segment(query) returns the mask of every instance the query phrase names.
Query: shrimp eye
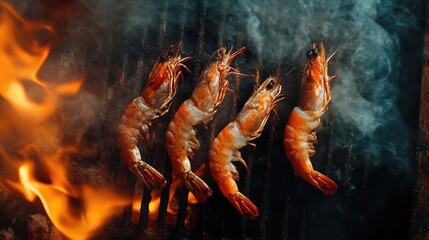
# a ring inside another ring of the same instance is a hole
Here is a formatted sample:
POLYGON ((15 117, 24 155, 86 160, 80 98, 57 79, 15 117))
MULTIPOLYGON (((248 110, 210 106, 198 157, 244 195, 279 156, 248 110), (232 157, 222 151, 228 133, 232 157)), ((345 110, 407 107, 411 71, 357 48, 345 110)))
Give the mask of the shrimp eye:
POLYGON ((169 60, 170 59, 171 59, 172 56, 173 58, 174 52, 173 48, 169 48, 171 49, 169 50, 167 55, 169 60))
POLYGON ((168 105, 164 105, 162 106, 161 107, 161 111, 163 111, 167 110, 170 106, 168 105))
POLYGON ((174 56, 175 52, 174 51, 174 45, 173 45, 169 46, 169 47, 168 51, 164 51, 160 56, 159 59, 160 62, 164 62, 170 59, 174 56))
POLYGON ((269 80, 268 85, 267 83, 266 89, 271 90, 273 88, 274 84, 273 80, 269 80))
POLYGON ((215 51, 217 52, 213 55, 212 59, 213 61, 217 61, 221 59, 222 55, 223 54, 219 51, 215 51))
POLYGON ((318 56, 318 50, 316 49, 313 49, 309 50, 306 54, 306 56, 308 59, 313 58, 318 56))

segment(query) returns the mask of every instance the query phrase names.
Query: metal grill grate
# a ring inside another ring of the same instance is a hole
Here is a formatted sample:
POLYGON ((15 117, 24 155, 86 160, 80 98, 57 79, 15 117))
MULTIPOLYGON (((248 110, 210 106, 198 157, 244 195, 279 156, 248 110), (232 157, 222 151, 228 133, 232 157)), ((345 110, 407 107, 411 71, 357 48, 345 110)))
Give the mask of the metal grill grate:
MULTIPOLYGON (((278 119, 272 114, 260 139, 254 140, 258 147, 245 146, 241 152, 249 167, 248 172, 238 166, 241 175, 239 185, 240 190, 256 204, 260 211, 260 216, 254 220, 244 220, 220 193, 207 168, 204 171, 203 177, 215 192, 206 204, 196 206, 197 216, 194 228, 186 229, 188 201, 188 189, 182 188, 176 192, 178 209, 176 221, 167 223, 172 171, 170 161, 166 153, 164 136, 166 127, 177 109, 184 100, 188 98, 211 53, 220 46, 237 48, 248 43, 244 33, 239 33, 232 39, 225 39, 224 32, 230 20, 225 12, 225 0, 218 6, 213 6, 205 0, 197 1, 184 1, 178 5, 166 0, 159 3, 162 12, 151 26, 145 26, 140 35, 141 39, 134 39, 131 43, 130 52, 125 58, 121 74, 114 73, 112 78, 121 75, 116 95, 122 96, 122 106, 141 90, 152 65, 157 56, 168 44, 182 42, 184 46, 182 55, 192 56, 192 60, 185 64, 191 68, 192 73, 185 73, 185 81, 181 83, 170 112, 155 124, 151 139, 147 146, 139 146, 147 152, 147 161, 161 171, 168 181, 168 185, 162 191, 154 230, 149 228, 149 205, 152 198, 149 190, 144 188, 138 227, 131 224, 131 205, 126 208, 123 215, 123 233, 128 233, 137 238, 175 238, 208 239, 215 238, 238 239, 313 239, 320 232, 324 236, 334 233, 343 234, 338 230, 331 230, 336 226, 321 226, 321 221, 328 225, 339 224, 338 219, 321 220, 320 217, 329 217, 329 210, 342 211, 341 204, 355 204, 356 209, 362 213, 354 213, 363 219, 359 229, 363 230, 354 237, 362 239, 370 239, 377 232, 368 220, 370 211, 369 200, 372 194, 368 188, 377 178, 367 165, 353 166, 354 161, 361 156, 355 150, 352 140, 340 150, 335 148, 336 134, 336 113, 331 109, 322 120, 323 128, 318 134, 317 154, 313 158, 314 167, 331 177, 341 175, 341 182, 337 182, 342 192, 334 198, 326 197, 295 176, 283 150, 282 140, 284 127, 290 112, 297 102, 302 65, 286 77, 283 86, 286 99, 277 106, 278 119), (217 7, 221 15, 213 20, 212 7, 217 7), (171 19, 179 19, 177 24, 171 19), (358 189, 352 191, 353 185, 358 189), (327 207, 326 213, 322 210, 327 207), (191 9, 197 9, 196 13, 191 9)), ((257 79, 229 76, 230 86, 234 93, 228 93, 217 114, 208 127, 198 127, 198 135, 202 146, 195 155, 192 162, 199 163, 207 162, 208 149, 211 141, 224 126, 233 119, 255 87, 269 75, 279 72, 283 75, 294 66, 287 65, 287 59, 281 59, 278 63, 262 62, 260 56, 250 50, 234 61, 234 66, 247 74, 254 74, 257 79)), ((134 190, 135 180, 126 168, 120 168, 120 175, 127 175, 130 191, 134 190)))
MULTIPOLYGON (((289 215, 291 204, 290 192, 282 190, 285 199, 280 201, 275 206, 285 205, 284 216, 275 212, 271 203, 271 193, 274 189, 279 187, 278 178, 278 169, 273 169, 273 156, 283 149, 281 138, 287 116, 279 114, 279 119, 271 117, 260 140, 256 140, 257 144, 263 146, 255 148, 248 146, 241 150, 249 168, 249 172, 239 168, 241 173, 241 181, 238 186, 244 194, 249 196, 257 202, 260 209, 260 218, 251 221, 243 219, 220 194, 214 181, 210 179, 209 169, 205 170, 204 177, 215 190, 215 195, 205 204, 198 207, 199 216, 196 228, 192 231, 185 231, 186 210, 188 205, 188 190, 184 187, 177 193, 179 201, 176 224, 166 227, 167 207, 170 194, 169 189, 171 185, 171 165, 168 156, 153 152, 155 148, 164 148, 163 131, 180 104, 188 97, 206 63, 207 58, 211 52, 225 44, 223 37, 224 25, 228 23, 224 11, 218 22, 206 23, 208 3, 204 1, 197 2, 197 19, 188 19, 194 14, 185 11, 189 2, 184 2, 179 12, 180 26, 176 29, 170 29, 169 18, 170 7, 168 1, 160 3, 162 11, 159 17, 159 26, 155 35, 151 36, 153 30, 143 29, 141 42, 142 46, 139 50, 125 57, 121 75, 125 82, 122 91, 127 92, 126 85, 137 85, 134 81, 139 82, 140 89, 144 85, 146 76, 150 70, 150 65, 167 44, 181 42, 187 37, 195 40, 193 47, 184 42, 184 55, 190 55, 192 59, 188 66, 192 67, 192 74, 186 74, 186 80, 181 86, 169 114, 158 122, 152 135, 151 142, 141 147, 147 151, 147 161, 161 170, 168 181, 167 187, 162 191, 156 224, 156 232, 148 231, 149 204, 152 199, 149 189, 144 188, 141 204, 139 222, 137 227, 134 231, 131 222, 131 205, 124 210, 123 221, 125 232, 133 232, 139 236, 176 236, 180 237, 199 236, 209 236, 241 238, 267 238, 272 236, 271 215, 278 217, 286 224, 281 224, 280 232, 287 239, 289 215), (187 26, 191 23, 198 32, 193 32, 187 26), (254 180, 262 191, 255 192, 254 180), (258 168, 255 178, 253 168, 258 168), (210 38, 205 38, 208 30, 210 38), (155 39, 157 44, 152 44, 155 39), (156 46, 155 50, 150 46, 156 46)), ((254 53, 246 53, 244 57, 240 57, 233 63, 235 68, 242 69, 243 73, 256 74, 256 81, 249 78, 243 79, 237 76, 229 77, 230 88, 234 90, 234 94, 228 93, 220 108, 219 112, 206 129, 202 127, 198 129, 202 146, 194 158, 194 162, 206 162, 209 143, 226 124, 234 119, 236 114, 253 91, 262 80, 271 73, 281 72, 282 63, 275 68, 261 62, 258 56, 252 56, 254 53)), ((235 48, 245 45, 245 36, 239 34, 235 42, 227 42, 235 48)), ((288 105, 291 110, 295 101, 288 100, 280 103, 278 108, 288 105)), ((128 176, 132 183, 135 179, 125 168, 121 168, 128 176)), ((274 161, 283 161, 282 165, 288 165, 284 155, 274 161)), ((298 83, 294 80, 289 80, 287 85, 292 86, 298 83)), ((290 167, 286 167, 284 172, 288 175, 292 173, 290 167)), ((280 183, 284 184, 286 180, 282 173, 280 183)), ((297 80, 300 74, 298 71, 293 74, 297 80)), ((302 225, 305 225, 305 210, 302 219, 302 225)), ((221 9, 226 6, 222 4, 221 9)))

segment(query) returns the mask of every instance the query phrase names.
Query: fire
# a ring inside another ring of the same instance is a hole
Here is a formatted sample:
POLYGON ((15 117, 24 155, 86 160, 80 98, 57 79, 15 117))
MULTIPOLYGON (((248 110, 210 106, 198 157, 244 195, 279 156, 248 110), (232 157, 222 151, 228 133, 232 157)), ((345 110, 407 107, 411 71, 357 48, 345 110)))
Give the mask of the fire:
POLYGON ((0 157, 2 166, 0 180, 0 186, 9 190, 21 193, 30 201, 40 199, 48 216, 52 222, 63 234, 72 239, 85 239, 94 235, 95 231, 99 228, 121 208, 129 202, 111 187, 102 187, 79 183, 69 179, 68 163, 72 156, 80 155, 75 143, 62 144, 61 139, 64 132, 74 130, 67 129, 52 117, 59 111, 59 103, 64 95, 73 95, 78 93, 83 83, 83 78, 60 84, 48 84, 36 76, 48 56, 53 43, 52 39, 55 34, 54 29, 47 24, 25 20, 10 4, 0 0, 0 133, 2 137, 0 141, 0 157))
POLYGON ((55 104, 54 94, 48 95, 43 103, 35 103, 28 99, 23 86, 23 81, 30 81, 40 85, 44 85, 37 79, 36 75, 49 53, 50 48, 49 44, 42 45, 35 35, 39 32, 52 33, 52 29, 47 25, 29 22, 22 18, 10 5, 5 2, 0 2, 0 34, 3 38, 0 38, 0 50, 1 48, 0 60, 1 64, 0 69, 1 74, 0 91, 0 95, 18 110, 22 113, 35 112, 35 116, 41 120, 52 114, 55 104))
MULTIPOLYGON (((93 235, 96 230, 104 224, 106 218, 109 218, 116 209, 126 204, 126 201, 117 197, 114 192, 108 189, 98 189, 88 186, 82 186, 78 189, 71 187, 63 186, 64 183, 53 182, 52 184, 47 184, 37 181, 32 174, 32 165, 26 164, 19 168, 20 179, 23 186, 26 197, 30 200, 34 200, 38 196, 45 207, 48 216, 58 229, 68 237, 72 239, 83 239, 93 235)), ((59 172, 64 171, 60 167, 59 172)), ((58 179, 60 181, 66 179, 58 179)))

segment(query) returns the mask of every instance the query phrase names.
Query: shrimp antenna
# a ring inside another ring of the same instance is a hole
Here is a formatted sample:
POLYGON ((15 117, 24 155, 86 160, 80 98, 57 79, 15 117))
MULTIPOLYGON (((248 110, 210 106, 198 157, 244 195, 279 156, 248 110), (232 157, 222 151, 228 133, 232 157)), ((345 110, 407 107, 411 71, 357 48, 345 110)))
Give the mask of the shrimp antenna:
POLYGON ((236 92, 233 92, 235 91, 230 88, 227 88, 226 90, 232 93, 235 99, 237 99, 237 95, 236 92))
POLYGON ((299 67, 297 66, 294 67, 290 70, 282 77, 280 78, 280 82, 282 82, 285 78, 286 80, 286 76, 287 76, 293 71, 299 67))
POLYGON ((270 111, 273 111, 275 115, 276 120, 279 121, 280 119, 280 118, 277 112, 276 107, 278 103, 279 102, 285 99, 286 97, 286 95, 284 94, 282 94, 277 97, 279 98, 274 101, 270 111))
POLYGON ((227 54, 228 55, 230 55, 232 52, 233 47, 231 46, 227 54))
POLYGON ((278 66, 278 68, 277 68, 275 76, 278 78, 280 78, 281 68, 281 63, 279 63, 278 66))
POLYGON ((179 56, 178 55, 181 50, 183 46, 182 42, 179 42, 176 46, 175 56, 179 56))
MULTIPOLYGON (((186 58, 182 58, 179 62, 179 66, 185 69, 187 72, 191 73, 191 71, 187 66, 182 63, 191 59, 191 57, 184 57, 186 58)), ((180 73, 179 73, 181 77, 182 81, 182 83, 185 81, 183 72, 181 70, 180 73)))
POLYGON ((272 111, 274 114, 276 122, 277 121, 281 120, 280 119, 280 118, 275 108, 273 108, 272 111))
POLYGON ((312 43, 311 49, 316 49, 317 48, 316 43, 312 43))
POLYGON ((242 47, 240 48, 236 51, 232 53, 230 53, 232 49, 232 47, 229 53, 227 53, 232 55, 230 55, 231 59, 235 58, 235 57, 245 51, 247 49, 244 47, 242 47))
POLYGON ((182 59, 179 64, 180 66, 184 68, 187 72, 191 73, 191 71, 187 66, 182 63, 185 59, 185 61, 192 59, 189 57, 185 57, 187 58, 182 59))
POLYGON ((230 71, 231 70, 230 74, 241 76, 246 77, 254 77, 254 76, 246 74, 240 72, 237 68, 229 67, 230 71))
POLYGON ((234 71, 232 72, 231 73, 231 74, 245 77, 250 77, 250 78, 255 76, 252 75, 244 74, 240 72, 236 72, 234 71))
POLYGON ((286 98, 286 94, 280 94, 277 99, 273 102, 273 106, 275 107, 278 103, 279 102, 285 99, 286 98))
POLYGON ((181 70, 179 74, 180 76, 182 81, 182 85, 185 81, 184 75, 182 71, 181 70))
POLYGON ((339 49, 335 50, 327 59, 326 62, 330 62, 328 61, 340 50, 339 49))

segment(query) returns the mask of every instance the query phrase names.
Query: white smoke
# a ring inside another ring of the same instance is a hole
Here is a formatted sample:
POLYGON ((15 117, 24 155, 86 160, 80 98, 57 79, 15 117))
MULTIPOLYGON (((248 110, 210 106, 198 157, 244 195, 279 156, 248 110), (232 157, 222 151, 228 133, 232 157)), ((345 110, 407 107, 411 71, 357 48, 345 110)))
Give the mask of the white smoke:
MULTIPOLYGON (((396 103, 399 91, 397 84, 401 80, 400 42, 399 37, 417 29, 418 21, 411 12, 416 9, 416 4, 411 1, 404 2, 372 0, 358 1, 350 0, 346 1, 338 0, 319 1, 301 0, 280 1, 276 0, 258 1, 240 0, 231 13, 238 12, 244 23, 251 47, 264 60, 275 62, 285 58, 291 61, 294 65, 302 66, 305 60, 305 52, 308 51, 312 42, 324 41, 330 54, 338 48, 338 54, 330 61, 330 74, 339 76, 332 83, 333 97, 329 108, 335 115, 340 126, 349 126, 353 128, 354 143, 370 163, 377 164, 383 159, 393 159, 398 167, 407 170, 409 166, 409 130, 403 121, 396 103)), ((340 129, 336 135, 336 146, 345 146, 350 135, 340 129)))

